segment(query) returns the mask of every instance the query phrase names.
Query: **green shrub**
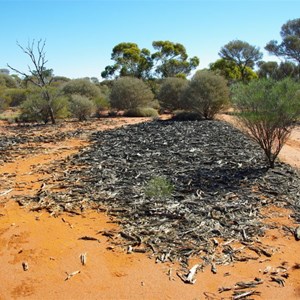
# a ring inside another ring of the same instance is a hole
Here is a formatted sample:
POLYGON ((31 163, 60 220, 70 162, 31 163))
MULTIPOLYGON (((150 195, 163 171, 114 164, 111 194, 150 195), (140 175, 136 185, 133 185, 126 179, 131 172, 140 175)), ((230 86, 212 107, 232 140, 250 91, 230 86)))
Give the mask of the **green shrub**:
POLYGON ((215 115, 221 111, 226 108, 229 102, 229 90, 227 85, 227 81, 221 76, 214 73, 210 71, 198 71, 193 77, 189 83, 182 95, 181 101, 185 104, 185 109, 199 113, 203 118, 208 119, 213 119, 215 115))
POLYGON ((24 122, 39 122, 41 121, 47 124, 50 118, 50 109, 51 109, 55 118, 64 118, 69 115, 68 108, 68 99, 53 90, 54 91, 49 91, 52 96, 52 100, 50 104, 39 91, 33 91, 28 95, 27 100, 22 103, 20 107, 21 112, 19 119, 24 122))
POLYGON ((17 83, 13 77, 9 75, 5 74, 0 74, 0 86, 8 88, 17 88, 17 83))
POLYGON ((5 89, 1 88, 0 89, 0 112, 6 109, 9 105, 9 99, 8 101, 5 89))
POLYGON ((160 176, 155 176, 146 184, 144 190, 145 196, 151 198, 162 199, 171 197, 174 188, 172 184, 165 178, 160 176))
POLYGON ((93 99, 102 96, 101 91, 96 85, 87 80, 83 79, 75 79, 66 83, 62 88, 62 90, 63 94, 68 96, 75 95, 79 95, 84 96, 90 99, 93 99))
POLYGON ((161 107, 158 100, 156 99, 155 99, 150 103, 149 103, 148 107, 150 107, 158 111, 162 108, 161 107))
POLYGON ((163 81, 158 96, 159 101, 162 109, 170 110, 171 111, 181 109, 185 106, 182 102, 181 94, 187 86, 188 82, 187 80, 179 78, 168 78, 163 81))
POLYGON ((296 120, 300 117, 300 84, 288 78, 281 81, 277 81, 270 79, 263 79, 252 81, 248 85, 238 84, 232 87, 232 97, 234 105, 238 111, 237 116, 245 127, 245 132, 253 138, 263 150, 266 156, 269 166, 273 168, 277 157, 295 125, 296 120))
POLYGON ((232 95, 233 102, 238 111, 237 116, 245 127, 245 132, 253 138, 263 150, 266 156, 269 166, 273 169, 275 161, 283 146, 290 134, 292 129, 300 115, 300 84, 288 78, 281 81, 277 81, 270 79, 264 79, 252 81, 247 85, 242 84, 238 84, 232 87, 232 95))
POLYGON ((6 92, 7 97, 9 102, 9 106, 14 107, 18 106, 22 103, 27 99, 27 92, 25 89, 15 88, 13 89, 7 89, 6 92))
POLYGON ((139 108, 132 109, 125 111, 124 116, 129 117, 149 117, 156 118, 159 116, 158 112, 154 108, 148 107, 137 107, 139 108))
POLYGON ((110 99, 111 107, 118 110, 129 110, 134 109, 138 107, 143 107, 148 106, 148 104, 152 102, 154 97, 152 92, 148 86, 141 80, 136 78, 127 77, 123 77, 116 80, 113 85, 110 95, 110 99))
POLYGON ((95 105, 93 101, 88 98, 84 96, 78 95, 72 95, 69 106, 70 111, 72 116, 76 118, 80 121, 84 121, 88 118, 94 113, 95 109, 95 105))
POLYGON ((6 104, 6 100, 5 99, 1 97, 1 94, 0 97, 0 112, 4 111, 7 106, 6 104))
POLYGON ((110 108, 110 104, 108 100, 106 99, 108 98, 103 97, 99 97, 93 100, 93 101, 95 105, 96 115, 99 116, 102 114, 100 113, 106 110, 109 110, 110 108))

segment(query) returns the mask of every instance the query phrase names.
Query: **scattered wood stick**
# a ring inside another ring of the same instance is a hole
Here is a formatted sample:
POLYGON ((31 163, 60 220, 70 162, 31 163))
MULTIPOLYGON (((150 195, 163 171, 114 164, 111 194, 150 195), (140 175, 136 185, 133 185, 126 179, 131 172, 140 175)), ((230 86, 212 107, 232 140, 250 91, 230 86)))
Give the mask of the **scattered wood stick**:
POLYGON ((80 273, 80 270, 76 270, 78 271, 75 271, 71 273, 65 272, 67 274, 67 278, 66 276, 65 281, 69 280, 70 279, 74 276, 80 273))

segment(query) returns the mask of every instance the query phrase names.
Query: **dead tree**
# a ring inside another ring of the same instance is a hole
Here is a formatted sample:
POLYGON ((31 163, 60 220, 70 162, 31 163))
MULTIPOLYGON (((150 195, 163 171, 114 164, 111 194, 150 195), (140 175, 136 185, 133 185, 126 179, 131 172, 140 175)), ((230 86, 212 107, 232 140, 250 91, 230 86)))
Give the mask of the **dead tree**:
POLYGON ((48 105, 48 111, 52 124, 55 124, 55 118, 53 109, 52 104, 52 99, 48 89, 53 79, 52 73, 52 69, 46 69, 45 65, 49 61, 46 58, 46 53, 44 49, 46 42, 40 39, 37 43, 35 52, 35 39, 30 43, 29 41, 26 48, 22 46, 18 43, 17 44, 24 53, 28 55, 33 65, 33 69, 28 65, 29 74, 18 70, 19 69, 14 68, 8 64, 7 66, 14 71, 23 76, 26 81, 30 82, 41 90, 41 94, 43 98, 47 101, 48 105))

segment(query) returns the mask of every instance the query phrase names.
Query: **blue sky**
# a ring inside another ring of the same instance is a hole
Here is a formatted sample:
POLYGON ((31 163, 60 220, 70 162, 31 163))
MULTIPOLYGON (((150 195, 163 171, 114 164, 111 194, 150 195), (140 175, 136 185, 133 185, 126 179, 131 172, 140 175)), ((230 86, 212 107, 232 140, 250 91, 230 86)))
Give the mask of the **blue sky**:
MULTIPOLYGON (((16 45, 16 40, 22 45, 26 46, 29 40, 46 39, 46 49, 48 62, 47 67, 52 68, 55 74, 72 78, 91 77, 97 77, 101 80, 101 73, 106 66, 113 63, 110 58, 113 47, 121 42, 133 42, 138 44, 140 48, 147 48, 152 52, 152 42, 158 40, 167 40, 180 43, 184 45, 189 56, 197 56, 201 59, 199 69, 203 69, 219 58, 218 53, 221 47, 230 41, 236 39, 243 40, 262 49, 272 39, 280 40, 280 28, 289 19, 300 18, 300 0, 213 0, 209 1, 201 0, 130 0, 112 0, 108 1, 102 0, 85 1, 77 0, 37 0, 33 1, 21 0, 0 0, 0 7, 1 15, 0 19, 1 31, 0 68, 6 68, 7 63, 23 71, 27 71, 29 59, 16 45)), ((265 60, 276 60, 263 51, 265 60)))

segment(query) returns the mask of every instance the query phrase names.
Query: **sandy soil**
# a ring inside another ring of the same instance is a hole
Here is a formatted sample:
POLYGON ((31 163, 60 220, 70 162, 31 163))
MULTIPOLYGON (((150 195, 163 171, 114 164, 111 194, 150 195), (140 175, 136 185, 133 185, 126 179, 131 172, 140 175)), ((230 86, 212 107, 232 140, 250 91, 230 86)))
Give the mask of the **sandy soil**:
MULTIPOLYGON (((157 264, 145 254, 128 254, 120 248, 113 247, 108 238, 98 234, 100 230, 115 230, 117 225, 103 212, 87 211, 81 215, 63 214, 55 218, 44 211, 34 212, 27 207, 21 207, 12 200, 12 196, 34 194, 41 186, 48 174, 35 173, 35 167, 46 165, 75 153, 88 144, 83 134, 79 138, 43 145, 42 151, 18 157, 0 167, 0 173, 12 174, 13 188, 9 190, 5 185, 0 187, 0 299, 202 299, 230 299, 231 292, 218 293, 218 288, 231 286, 240 281, 251 281, 257 276, 265 281, 256 290, 261 292, 260 296, 251 296, 252 299, 300 299, 300 268, 296 268, 300 261, 300 241, 295 241, 294 237, 281 229, 271 229, 261 241, 265 244, 274 247, 275 251, 271 258, 262 256, 257 259, 217 268, 217 274, 213 274, 208 267, 204 272, 199 272, 196 277, 197 281, 194 285, 184 284, 176 274, 176 266, 169 264, 157 264), (280 270, 286 268, 289 275, 284 286, 270 280, 272 272, 280 270), (86 265, 81 265, 80 254, 86 254, 87 260, 86 265), (84 236, 97 237, 96 241, 80 240, 84 236), (24 264, 28 265, 28 270, 24 271, 24 264)), ((281 159, 300 168, 300 129, 296 128, 282 152, 281 159)), ((269 207, 265 209, 266 221, 278 225, 297 226, 290 217, 290 211, 276 207, 269 207)), ((102 130, 147 120, 145 119, 113 119, 109 121, 97 121, 85 127, 85 130, 102 130)), ((71 122, 60 130, 74 130, 79 124, 71 122)), ((0 134, 11 134, 2 122, 0 126, 0 134)))

